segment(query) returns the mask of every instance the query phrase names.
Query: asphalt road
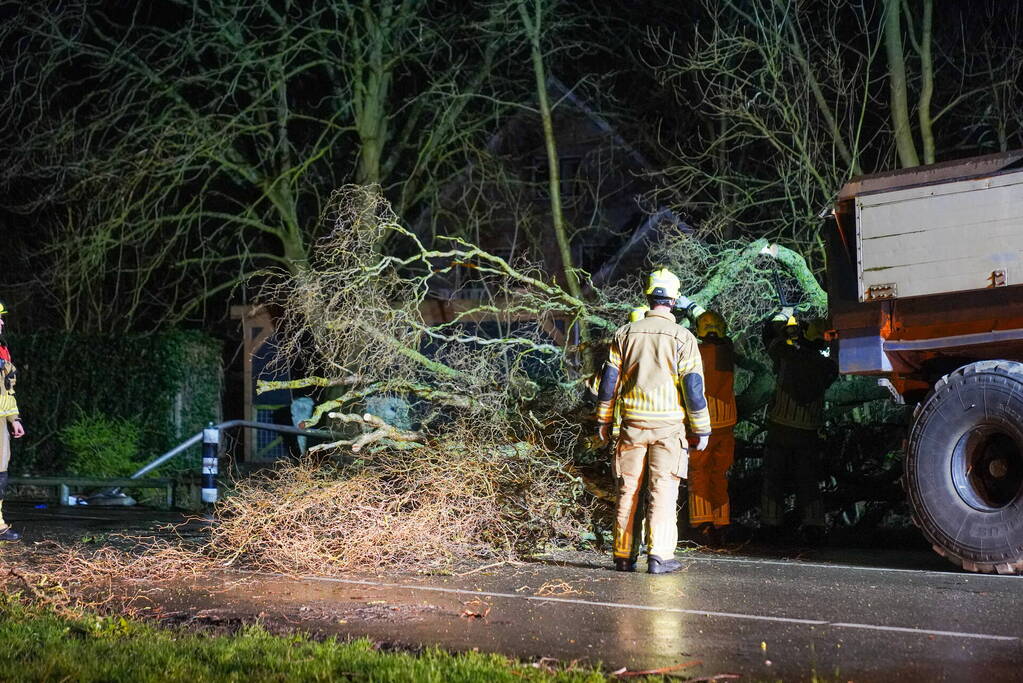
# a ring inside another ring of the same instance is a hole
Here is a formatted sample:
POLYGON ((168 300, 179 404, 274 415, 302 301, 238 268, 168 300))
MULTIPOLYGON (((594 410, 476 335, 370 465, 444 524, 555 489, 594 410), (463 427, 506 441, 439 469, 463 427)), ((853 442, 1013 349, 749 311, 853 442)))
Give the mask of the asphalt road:
POLYGON ((617 574, 603 566, 537 564, 460 577, 403 578, 397 577, 347 578, 305 577, 300 582, 267 577, 240 585, 235 596, 261 603, 298 600, 310 610, 347 605, 343 631, 406 644, 434 644, 457 651, 475 648, 526 657, 600 661, 611 669, 648 670, 691 664, 679 672, 698 677, 732 672, 757 679, 806 680, 816 675, 828 680, 906 680, 1019 681, 1023 664, 1023 628, 1018 617, 1023 601, 1023 580, 1014 577, 974 576, 948 572, 883 569, 846 564, 697 555, 686 558, 686 571, 675 575, 617 574))
MULTIPOLYGON (((1023 680, 1023 577, 963 574, 927 552, 832 548, 787 559, 768 549, 734 551, 730 554, 686 553, 684 571, 671 576, 610 572, 608 557, 582 552, 554 561, 495 567, 460 576, 363 575, 290 578, 238 572, 150 592, 155 608, 182 621, 258 618, 322 632, 368 637, 405 646, 437 645, 448 649, 494 651, 523 658, 599 661, 612 670, 668 669, 688 678, 740 673, 746 679, 873 681, 909 680, 1012 681, 1023 680)), ((24 521, 27 540, 56 521, 35 510, 24 521)), ((96 526, 114 526, 107 513, 93 512, 96 526)))

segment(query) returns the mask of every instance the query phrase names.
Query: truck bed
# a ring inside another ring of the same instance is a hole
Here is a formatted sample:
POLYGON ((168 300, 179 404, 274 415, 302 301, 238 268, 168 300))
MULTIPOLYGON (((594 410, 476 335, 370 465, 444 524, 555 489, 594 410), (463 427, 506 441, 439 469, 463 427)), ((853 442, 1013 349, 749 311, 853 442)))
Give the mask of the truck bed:
POLYGON ((857 253, 858 292, 860 301, 933 295, 1023 284, 1023 174, 1021 170, 981 178, 931 184, 865 194, 856 197, 857 253))

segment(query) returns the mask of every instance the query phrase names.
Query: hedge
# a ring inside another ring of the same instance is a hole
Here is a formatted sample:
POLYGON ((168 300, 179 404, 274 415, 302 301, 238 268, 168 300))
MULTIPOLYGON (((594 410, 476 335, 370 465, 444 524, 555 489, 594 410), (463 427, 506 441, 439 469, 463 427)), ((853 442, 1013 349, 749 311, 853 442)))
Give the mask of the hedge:
POLYGON ((84 414, 98 413, 135 422, 140 432, 138 461, 143 462, 163 452, 200 430, 208 421, 220 421, 223 375, 220 341, 195 331, 174 331, 156 334, 131 336, 81 336, 62 333, 13 334, 4 336, 18 370, 17 401, 28 434, 16 443, 10 468, 13 473, 53 474, 64 472, 68 462, 60 441, 60 431, 84 414))

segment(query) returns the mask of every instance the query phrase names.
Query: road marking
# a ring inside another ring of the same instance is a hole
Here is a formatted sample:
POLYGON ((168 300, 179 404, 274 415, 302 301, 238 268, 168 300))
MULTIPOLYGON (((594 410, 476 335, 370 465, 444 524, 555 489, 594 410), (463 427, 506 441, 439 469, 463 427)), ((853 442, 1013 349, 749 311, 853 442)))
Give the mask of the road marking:
MULTIPOLYGON (((1020 641, 1020 637, 986 634, 854 623, 832 622, 825 620, 783 617, 657 606, 547 596, 525 595, 512 593, 386 582, 307 575, 300 575, 301 579, 324 582, 392 588, 499 598, 505 598, 536 602, 548 602, 647 611, 674 613, 713 617, 806 625, 894 632, 928 636, 941 636, 1010 642, 1020 641)), ((285 578, 291 578, 282 574, 265 574, 258 572, 238 572, 285 578)))
POLYGON ((684 561, 725 562, 723 563, 780 565, 786 567, 807 567, 837 569, 847 569, 872 572, 922 574, 946 577, 960 577, 966 579, 994 579, 1021 580, 1023 577, 1016 575, 1005 575, 967 572, 956 570, 950 565, 949 571, 933 570, 923 570, 899 568, 874 567, 836 563, 808 562, 796 559, 781 559, 777 560, 767 559, 736 558, 682 555, 677 558, 684 561))
POLYGON ((828 624, 833 627, 846 628, 867 629, 893 632, 916 633, 927 635, 942 636, 948 636, 962 638, 984 639, 1006 641, 1016 641, 1021 639, 1017 637, 1005 636, 1001 636, 963 632, 946 631, 875 625, 869 625, 854 623, 843 623, 839 622, 828 624))

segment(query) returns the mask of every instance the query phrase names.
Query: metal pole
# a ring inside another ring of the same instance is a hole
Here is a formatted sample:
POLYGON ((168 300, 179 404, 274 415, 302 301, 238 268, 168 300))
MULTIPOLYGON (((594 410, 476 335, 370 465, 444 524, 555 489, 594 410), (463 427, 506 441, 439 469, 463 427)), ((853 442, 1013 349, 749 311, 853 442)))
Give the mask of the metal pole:
POLYGON ((202 461, 202 480, 201 499, 208 512, 212 512, 213 505, 217 502, 218 498, 217 484, 216 480, 219 472, 219 457, 220 429, 210 422, 202 433, 203 448, 202 461))
POLYGON ((190 437, 185 441, 163 454, 140 469, 130 476, 131 480, 140 478, 176 456, 202 440, 203 432, 199 432, 190 437))
MULTIPOLYGON (((281 433, 309 436, 326 439, 341 438, 340 435, 326 430, 302 429, 288 425, 281 425, 243 420, 230 420, 214 425, 210 422, 210 426, 216 428, 221 431, 238 427, 265 430, 281 433)), ((203 440, 205 428, 202 432, 197 433, 152 461, 131 475, 130 478, 136 479, 141 477, 203 440)))

